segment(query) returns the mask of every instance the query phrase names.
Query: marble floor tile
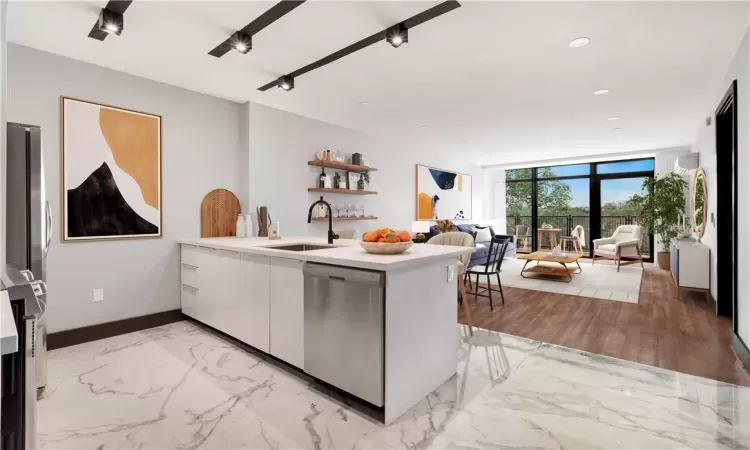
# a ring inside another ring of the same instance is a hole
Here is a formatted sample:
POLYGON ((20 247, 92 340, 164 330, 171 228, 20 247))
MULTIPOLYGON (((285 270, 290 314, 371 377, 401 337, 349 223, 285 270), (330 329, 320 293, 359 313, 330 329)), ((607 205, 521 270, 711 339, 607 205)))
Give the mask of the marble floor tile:
POLYGON ((38 447, 49 449, 363 449, 554 448, 711 448, 744 449, 750 447, 750 389, 480 329, 469 336, 466 327, 456 327, 461 345, 457 357, 457 374, 388 427, 350 408, 342 399, 322 393, 304 379, 293 375, 189 322, 179 323, 49 352, 49 384, 38 407, 38 447))

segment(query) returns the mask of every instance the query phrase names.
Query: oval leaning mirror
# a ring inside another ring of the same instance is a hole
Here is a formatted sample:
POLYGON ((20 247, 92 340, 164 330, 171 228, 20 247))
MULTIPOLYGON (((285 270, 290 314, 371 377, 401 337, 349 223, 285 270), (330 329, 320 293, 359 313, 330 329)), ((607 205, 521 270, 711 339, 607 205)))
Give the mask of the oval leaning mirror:
POLYGON ((704 235, 707 216, 707 187, 704 170, 698 169, 695 174, 693 185, 693 211, 693 228, 698 237, 702 237, 704 235))

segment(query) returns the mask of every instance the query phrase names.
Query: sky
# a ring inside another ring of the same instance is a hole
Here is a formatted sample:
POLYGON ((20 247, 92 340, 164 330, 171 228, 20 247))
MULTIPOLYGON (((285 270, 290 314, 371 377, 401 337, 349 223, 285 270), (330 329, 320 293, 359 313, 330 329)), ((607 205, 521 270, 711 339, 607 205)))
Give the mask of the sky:
MULTIPOLYGON (((622 179, 601 180, 601 198, 602 204, 618 201, 624 201, 630 198, 634 193, 641 193, 643 178, 626 178, 622 179)), ((627 172, 649 171, 654 169, 654 160, 638 160, 636 161, 629 161, 599 164, 597 168, 597 173, 604 174, 627 172)), ((571 186, 572 198, 571 205, 578 207, 589 207, 589 178, 566 180, 561 181, 571 186)), ((550 167, 555 176, 589 175, 590 164, 575 165, 550 167)))

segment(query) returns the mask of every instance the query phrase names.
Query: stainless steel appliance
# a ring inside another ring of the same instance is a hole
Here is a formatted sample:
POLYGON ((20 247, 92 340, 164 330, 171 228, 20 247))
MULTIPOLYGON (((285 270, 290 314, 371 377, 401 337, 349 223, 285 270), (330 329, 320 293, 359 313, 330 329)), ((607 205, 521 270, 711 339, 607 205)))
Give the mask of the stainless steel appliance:
POLYGON ((29 282, 28 276, 10 265, 0 268, 0 288, 6 290, 10 301, 14 324, 19 338, 18 351, 3 355, 1 362, 3 375, 0 426, 0 447, 4 450, 20 450, 35 449, 37 388, 34 349, 37 320, 43 315, 46 304, 39 299, 46 291, 46 285, 40 280, 29 282))
MULTIPOLYGON (((8 123, 7 131, 6 240, 6 262, 20 269, 25 269, 26 279, 46 281, 46 258, 50 243, 51 231, 51 214, 45 191, 44 167, 41 142, 41 129, 37 126, 12 123, 8 123)), ((33 347, 37 373, 37 388, 44 388, 47 382, 46 345, 47 336, 45 319, 41 317, 36 320, 33 347)), ((46 295, 42 295, 41 300, 46 302, 46 295)))
POLYGON ((385 273, 310 263, 303 265, 304 281, 304 371, 313 376, 377 406, 384 406, 384 311, 385 273))

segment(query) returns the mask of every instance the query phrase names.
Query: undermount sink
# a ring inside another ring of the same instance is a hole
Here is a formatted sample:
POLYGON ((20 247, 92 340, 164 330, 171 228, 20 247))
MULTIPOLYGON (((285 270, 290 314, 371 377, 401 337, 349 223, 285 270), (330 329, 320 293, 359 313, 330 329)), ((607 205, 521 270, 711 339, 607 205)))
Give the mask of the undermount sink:
POLYGON ((266 246, 265 248, 280 250, 299 252, 306 251, 328 249, 334 248, 338 248, 339 246, 312 244, 301 243, 303 244, 293 244, 274 246, 266 246))

